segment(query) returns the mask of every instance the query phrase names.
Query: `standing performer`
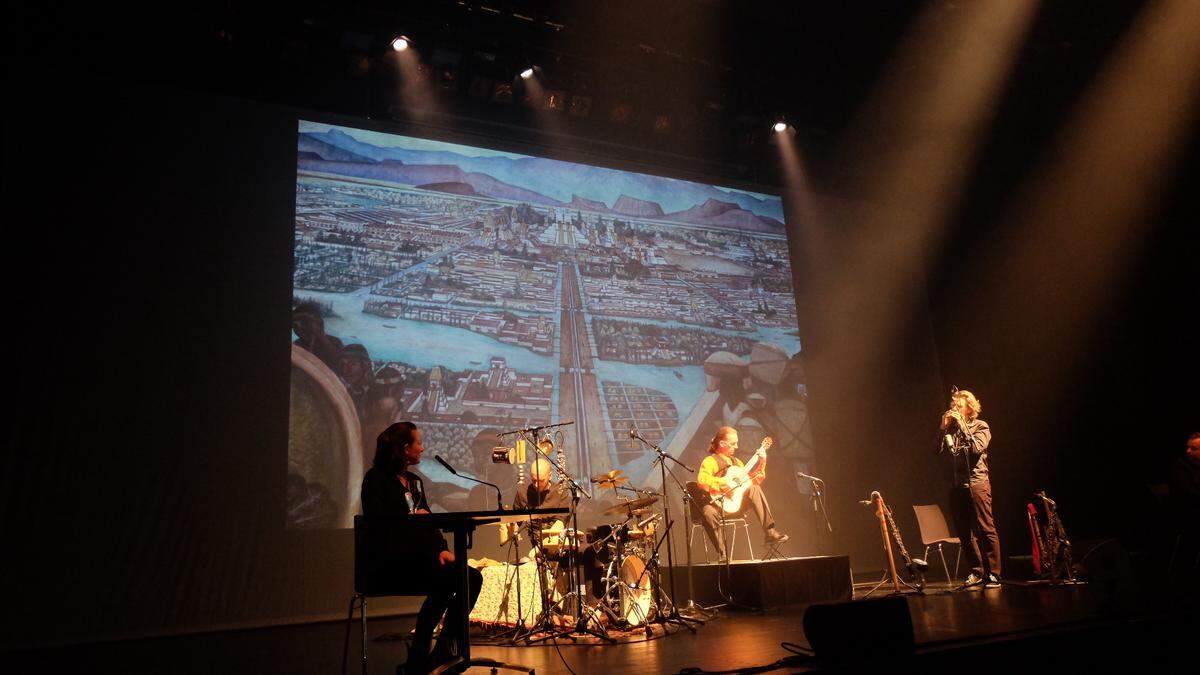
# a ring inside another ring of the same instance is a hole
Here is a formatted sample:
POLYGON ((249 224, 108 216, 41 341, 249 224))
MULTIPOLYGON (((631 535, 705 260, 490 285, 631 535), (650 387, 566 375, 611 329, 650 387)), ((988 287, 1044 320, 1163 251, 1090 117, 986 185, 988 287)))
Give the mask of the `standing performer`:
POLYGON ((939 452, 950 451, 954 469, 954 488, 952 494, 954 518, 960 541, 970 541, 965 547, 972 570, 962 587, 967 588, 983 586, 993 588, 1000 587, 1001 556, 998 536, 993 517, 991 489, 988 464, 988 449, 992 435, 988 423, 978 418, 981 411, 981 403, 971 391, 955 390, 952 394, 949 409, 942 416, 940 425, 945 441, 939 444, 939 452), (969 537, 964 536, 969 530, 969 537))
MULTIPOLYGON (((726 426, 720 428, 712 440, 708 449, 709 455, 702 460, 696 482, 711 495, 720 495, 729 485, 724 476, 731 466, 744 467, 745 463, 733 456, 738 448, 738 432, 732 427, 726 426)), ((772 544, 788 542, 789 536, 778 531, 765 495, 760 486, 765 478, 766 461, 766 449, 765 444, 756 451, 758 462, 751 474, 752 482, 745 490, 742 509, 737 515, 744 511, 747 503, 752 507, 762 526, 766 542, 772 544)), ((710 501, 701 507, 704 528, 722 560, 726 560, 727 554, 721 522, 725 514, 720 502, 710 501)))
MULTIPOLYGON (((458 581, 453 568, 455 560, 440 533, 431 528, 414 530, 420 541, 397 542, 396 550, 385 554, 386 560, 374 562, 386 564, 389 571, 412 582, 413 586, 429 592, 419 611, 405 673, 424 673, 452 657, 452 649, 460 629, 457 621, 448 620, 431 654, 432 632, 449 607, 451 617, 461 616, 463 599, 456 593, 458 581)), ((393 423, 378 435, 373 465, 364 476, 361 491, 361 498, 364 516, 429 514, 429 507, 421 478, 407 469, 418 464, 424 449, 420 430, 411 421, 393 423)), ((474 568, 468 568, 470 587, 469 610, 474 606, 482 585, 482 574, 474 568)))

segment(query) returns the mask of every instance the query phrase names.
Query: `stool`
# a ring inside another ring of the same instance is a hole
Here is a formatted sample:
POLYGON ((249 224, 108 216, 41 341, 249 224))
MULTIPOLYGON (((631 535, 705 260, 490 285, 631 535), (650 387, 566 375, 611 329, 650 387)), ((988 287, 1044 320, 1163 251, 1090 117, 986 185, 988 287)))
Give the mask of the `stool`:
POLYGON ((767 550, 767 552, 763 559, 764 560, 776 560, 786 558, 780 549, 780 542, 775 542, 768 541, 764 544, 767 550))

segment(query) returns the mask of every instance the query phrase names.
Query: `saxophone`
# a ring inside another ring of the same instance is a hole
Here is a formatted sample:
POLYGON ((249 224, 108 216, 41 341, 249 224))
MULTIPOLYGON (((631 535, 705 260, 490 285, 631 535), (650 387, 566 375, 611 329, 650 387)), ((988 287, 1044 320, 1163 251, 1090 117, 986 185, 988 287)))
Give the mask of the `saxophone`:
POLYGON ((1046 523, 1042 531, 1042 556, 1040 574, 1049 576, 1052 582, 1057 582, 1062 578, 1074 582, 1074 576, 1071 567, 1071 545, 1057 512, 1056 502, 1047 496, 1043 490, 1033 496, 1041 502, 1046 518, 1046 523))

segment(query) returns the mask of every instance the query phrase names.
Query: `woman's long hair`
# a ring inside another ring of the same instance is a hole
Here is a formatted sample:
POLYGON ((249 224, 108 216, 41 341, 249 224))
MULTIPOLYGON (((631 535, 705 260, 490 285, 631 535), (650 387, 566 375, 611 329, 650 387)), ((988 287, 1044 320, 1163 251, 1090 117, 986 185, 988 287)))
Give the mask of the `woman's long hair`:
POLYGON ((417 427, 413 422, 403 421, 391 424, 379 434, 377 438, 376 450, 372 465, 377 468, 398 470, 400 467, 395 466, 395 460, 403 450, 415 440, 415 431, 417 427))

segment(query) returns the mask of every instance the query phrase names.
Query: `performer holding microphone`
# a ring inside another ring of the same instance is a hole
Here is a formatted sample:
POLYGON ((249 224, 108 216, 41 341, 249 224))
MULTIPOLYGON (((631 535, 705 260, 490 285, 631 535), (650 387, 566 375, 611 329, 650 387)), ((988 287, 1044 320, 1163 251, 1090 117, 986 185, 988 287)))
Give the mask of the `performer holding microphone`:
POLYGON ((954 487, 952 493, 952 505, 957 532, 961 541, 970 543, 964 547, 972 570, 962 588, 988 587, 993 588, 1000 586, 1001 560, 999 541, 992 510, 992 497, 988 465, 988 450, 992 434, 989 425, 979 418, 982 409, 979 399, 970 391, 955 389, 952 393, 949 409, 942 416, 940 426, 943 436, 938 451, 951 454, 954 471, 954 487))

